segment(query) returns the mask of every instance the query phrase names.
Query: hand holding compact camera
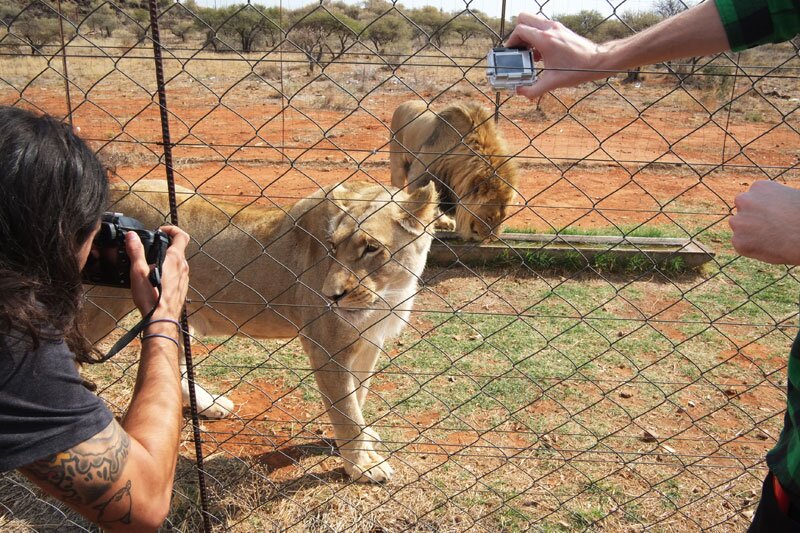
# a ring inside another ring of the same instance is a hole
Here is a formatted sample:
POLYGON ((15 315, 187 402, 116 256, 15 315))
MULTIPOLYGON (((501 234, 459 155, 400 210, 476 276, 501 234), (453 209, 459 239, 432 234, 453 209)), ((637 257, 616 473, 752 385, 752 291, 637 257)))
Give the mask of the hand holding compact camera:
POLYGON ((494 89, 509 89, 513 90, 520 86, 530 86, 536 81, 536 71, 531 50, 526 48, 511 48, 499 47, 491 50, 487 56, 487 78, 494 89))
POLYGON ((99 230, 94 239, 91 252, 83 271, 83 281, 88 284, 125 288, 130 288, 131 284, 130 274, 131 262, 125 247, 125 235, 129 232, 135 232, 139 237, 144 248, 147 263, 155 266, 149 277, 152 286, 159 286, 161 271, 170 241, 169 236, 160 230, 151 231, 144 228, 143 224, 137 220, 119 213, 105 212, 102 217, 99 230))

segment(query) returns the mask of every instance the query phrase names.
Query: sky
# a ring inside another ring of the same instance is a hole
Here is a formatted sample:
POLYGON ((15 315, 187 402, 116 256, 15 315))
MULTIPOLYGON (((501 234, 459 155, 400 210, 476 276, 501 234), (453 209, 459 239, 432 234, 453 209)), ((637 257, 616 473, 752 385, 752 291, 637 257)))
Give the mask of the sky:
MULTIPOLYGON (((610 15, 616 5, 618 14, 633 11, 649 10, 654 0, 538 0, 545 6, 540 10, 548 16, 576 13, 582 10, 596 10, 605 15, 610 15)), ((468 3, 464 0, 401 0, 402 5, 411 8, 431 5, 448 12, 463 11, 468 3)), ((540 11, 537 4, 534 0, 506 0, 506 16, 507 20, 523 11, 536 12, 540 11)), ((480 10, 494 17, 500 16, 502 2, 498 0, 472 0, 468 2, 470 8, 480 10)), ((247 0, 198 0, 199 5, 214 7, 223 7, 229 5, 243 3, 247 0)), ((311 0, 282 0, 282 6, 287 9, 292 9, 313 3, 318 3, 311 0)), ((266 6, 277 6, 281 3, 276 0, 252 0, 266 6)), ((351 4, 361 3, 353 0, 344 0, 351 4)))

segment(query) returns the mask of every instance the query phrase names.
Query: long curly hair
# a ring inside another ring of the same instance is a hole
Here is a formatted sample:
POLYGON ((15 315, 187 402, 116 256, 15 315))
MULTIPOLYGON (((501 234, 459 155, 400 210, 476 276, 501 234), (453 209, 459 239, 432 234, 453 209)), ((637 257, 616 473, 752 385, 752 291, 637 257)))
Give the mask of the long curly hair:
POLYGON ((80 362, 91 361, 92 347, 79 328, 77 318, 82 302, 81 274, 77 256, 79 249, 92 234, 108 201, 108 183, 106 170, 89 147, 68 126, 49 116, 39 116, 21 109, 0 106, 0 334, 8 334, 11 329, 29 334, 34 347, 38 347, 41 340, 64 338, 80 362))

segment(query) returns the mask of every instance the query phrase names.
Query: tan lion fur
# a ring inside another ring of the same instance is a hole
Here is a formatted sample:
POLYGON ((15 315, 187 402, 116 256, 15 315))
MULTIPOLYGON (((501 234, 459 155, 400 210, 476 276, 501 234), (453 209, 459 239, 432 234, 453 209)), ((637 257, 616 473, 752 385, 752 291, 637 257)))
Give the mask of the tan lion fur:
MULTIPOLYGON (((285 209, 212 200, 184 189, 178 189, 180 222, 193 239, 186 253, 190 263, 189 321, 194 334, 220 336, 242 334, 256 338, 299 338, 308 355, 348 474, 359 481, 386 481, 393 474, 390 465, 375 451, 380 437, 365 424, 362 411, 375 363, 386 339, 399 333, 407 323, 432 238, 426 228, 435 218, 438 200, 433 185, 409 193, 369 183, 346 183, 318 192, 285 209)), ((162 182, 141 182, 131 191, 112 191, 114 202, 110 209, 141 220, 148 227, 155 228, 167 219, 168 205, 162 182)), ((116 322, 134 308, 127 291, 93 286, 88 290, 83 324, 97 341, 114 329, 116 322)), ((225 397, 214 397, 197 385, 198 408, 207 415, 221 416, 234 407, 225 397)))
MULTIPOLYGON (((394 186, 412 191, 433 181, 439 194, 441 211, 446 215, 454 213, 456 231, 465 240, 483 240, 497 236, 508 216, 509 208, 515 197, 517 185, 517 167, 508 155, 508 150, 500 133, 496 128, 490 111, 475 103, 458 103, 437 112, 431 111, 424 101, 409 101, 400 105, 394 112, 391 125, 392 137, 390 146, 391 181, 394 186)), ((446 227, 447 219, 436 226, 446 227)))

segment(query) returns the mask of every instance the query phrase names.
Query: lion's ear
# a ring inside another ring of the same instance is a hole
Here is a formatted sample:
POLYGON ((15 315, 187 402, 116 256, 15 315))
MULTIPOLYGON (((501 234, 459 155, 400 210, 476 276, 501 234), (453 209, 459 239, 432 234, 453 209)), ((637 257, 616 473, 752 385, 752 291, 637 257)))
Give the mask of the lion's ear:
POLYGON ((421 234, 424 230, 426 226, 432 223, 436 215, 439 201, 437 192, 433 180, 425 186, 418 189, 409 195, 406 200, 398 202, 402 212, 399 221, 404 228, 415 235, 421 234))

